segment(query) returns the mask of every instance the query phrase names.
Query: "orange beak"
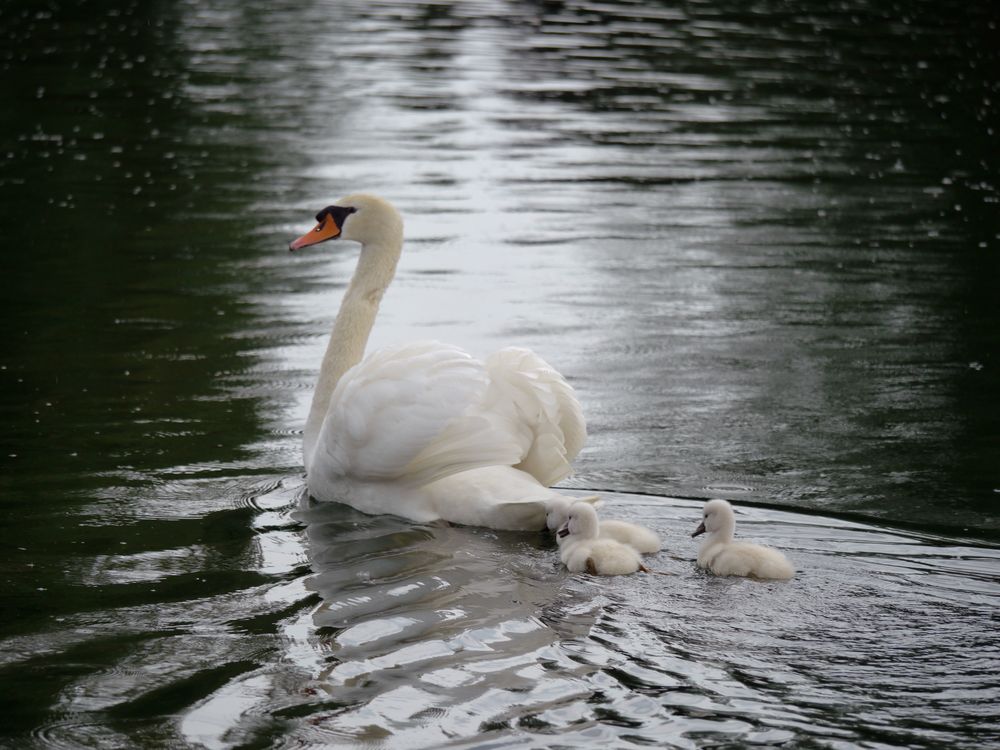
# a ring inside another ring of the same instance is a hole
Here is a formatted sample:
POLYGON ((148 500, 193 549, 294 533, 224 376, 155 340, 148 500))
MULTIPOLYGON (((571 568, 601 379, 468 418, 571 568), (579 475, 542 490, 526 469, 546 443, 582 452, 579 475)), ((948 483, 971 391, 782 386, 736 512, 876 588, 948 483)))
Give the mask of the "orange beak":
POLYGON ((289 244, 289 250, 292 251, 336 238, 341 234, 341 228, 336 221, 331 215, 327 214, 311 231, 295 240, 289 244))

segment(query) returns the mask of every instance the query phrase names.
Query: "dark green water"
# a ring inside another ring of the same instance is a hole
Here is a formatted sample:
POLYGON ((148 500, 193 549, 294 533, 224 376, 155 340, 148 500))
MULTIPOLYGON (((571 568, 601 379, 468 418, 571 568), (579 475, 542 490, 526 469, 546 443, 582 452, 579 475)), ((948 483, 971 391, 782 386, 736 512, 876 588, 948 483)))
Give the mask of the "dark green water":
POLYGON ((1000 513, 1000 182, 998 10, 990 3, 925 2, 455 3, 76 2, 0 3, 0 279, 2 614, 0 621, 0 745, 15 747, 318 747, 367 741, 388 747, 709 745, 985 747, 996 743, 1000 513), (390 197, 407 216, 407 248, 372 344, 436 337, 482 354, 509 343, 534 347, 576 386, 592 433, 568 488, 605 491, 619 512, 653 525, 670 543, 658 566, 674 575, 610 584, 567 577, 542 540, 365 518, 339 507, 301 509, 300 432, 327 332, 356 255, 347 247, 290 257, 284 247, 324 204, 360 188, 390 197), (691 568, 697 500, 720 495, 749 508, 740 526, 787 549, 802 573, 786 588, 709 580, 691 568))

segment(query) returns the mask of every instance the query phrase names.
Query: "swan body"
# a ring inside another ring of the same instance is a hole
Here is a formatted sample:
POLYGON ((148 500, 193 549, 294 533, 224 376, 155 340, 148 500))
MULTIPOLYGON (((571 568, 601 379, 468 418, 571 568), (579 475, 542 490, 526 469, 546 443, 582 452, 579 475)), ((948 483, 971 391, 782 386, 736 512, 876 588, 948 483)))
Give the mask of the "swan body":
MULTIPOLYGON (((655 532, 641 525, 614 519, 598 519, 598 536, 629 545, 642 554, 651 554, 659 551, 662 545, 661 540, 655 532)), ((574 504, 567 503, 564 496, 549 502, 546 520, 548 529, 557 530, 565 523, 574 504)), ((577 503, 582 502, 588 503, 597 508, 600 502, 597 495, 577 500, 577 503)), ((565 544, 567 537, 557 535, 557 542, 561 548, 565 544)))
POLYGON ((751 543, 734 541, 735 516, 729 501, 714 498, 705 504, 702 521, 692 536, 708 533, 699 550, 697 561, 698 566, 720 576, 745 576, 763 579, 774 579, 783 580, 793 578, 795 569, 782 553, 772 548, 751 543))
POLYGON ((639 554, 633 547, 609 538, 601 537, 596 510, 588 503, 580 502, 574 504, 569 511, 567 521, 558 533, 561 540, 560 559, 571 572, 588 572, 592 574, 610 576, 631 574, 645 569, 640 560, 639 554))
POLYGON ((422 522, 438 520, 503 529, 544 529, 547 504, 563 497, 548 487, 566 476, 586 437, 585 421, 572 388, 557 371, 528 349, 506 348, 480 361, 455 346, 429 340, 382 349, 365 357, 365 349, 383 295, 393 277, 402 249, 402 219, 390 203, 372 195, 354 194, 319 212, 315 229, 289 244, 291 251, 336 238, 361 242, 360 258, 334 322, 304 431, 303 450, 309 492, 318 500, 342 502, 369 514, 393 514, 422 522))

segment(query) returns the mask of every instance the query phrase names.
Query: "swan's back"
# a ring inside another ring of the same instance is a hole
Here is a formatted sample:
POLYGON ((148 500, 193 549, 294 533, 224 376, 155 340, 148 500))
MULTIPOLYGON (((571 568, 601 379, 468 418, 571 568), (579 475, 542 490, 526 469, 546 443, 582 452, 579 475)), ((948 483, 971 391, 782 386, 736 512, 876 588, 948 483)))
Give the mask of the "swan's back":
POLYGON ((307 471, 371 482, 401 481, 416 487, 464 470, 484 466, 517 463, 524 451, 504 427, 480 413, 470 412, 470 404, 480 404, 489 386, 489 376, 482 364, 457 347, 430 341, 383 349, 372 354, 344 374, 333 393, 311 460, 307 464, 307 471))

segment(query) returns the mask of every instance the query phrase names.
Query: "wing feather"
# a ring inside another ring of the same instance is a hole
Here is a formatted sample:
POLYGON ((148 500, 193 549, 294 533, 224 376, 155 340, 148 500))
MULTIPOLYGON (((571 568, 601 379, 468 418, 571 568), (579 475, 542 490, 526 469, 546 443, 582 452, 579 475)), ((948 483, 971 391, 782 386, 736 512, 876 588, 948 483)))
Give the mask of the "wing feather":
POLYGON ((417 487, 466 470, 488 466, 512 466, 526 471, 547 487, 564 478, 587 437, 581 409, 572 389, 562 376, 531 351, 517 348, 503 349, 481 363, 460 349, 437 342, 420 342, 376 351, 343 375, 334 392, 318 438, 311 465, 325 474, 367 481, 397 481, 417 487))
POLYGON ((346 372, 335 389, 317 443, 312 466, 321 466, 325 472, 368 481, 403 481, 417 486, 467 469, 496 464, 511 465, 521 459, 521 448, 495 421, 475 412, 489 386, 489 376, 483 364, 458 348, 436 342, 421 342, 377 351, 346 372))
POLYGON ((500 411, 504 402, 508 403, 507 412, 511 431, 522 447, 522 457, 516 467, 529 473, 545 486, 551 486, 567 476, 571 470, 571 463, 586 441, 586 425, 580 405, 571 386, 557 371, 528 349, 512 347, 500 350, 487 358, 485 364, 491 380, 491 390, 487 397, 487 406, 500 411))

